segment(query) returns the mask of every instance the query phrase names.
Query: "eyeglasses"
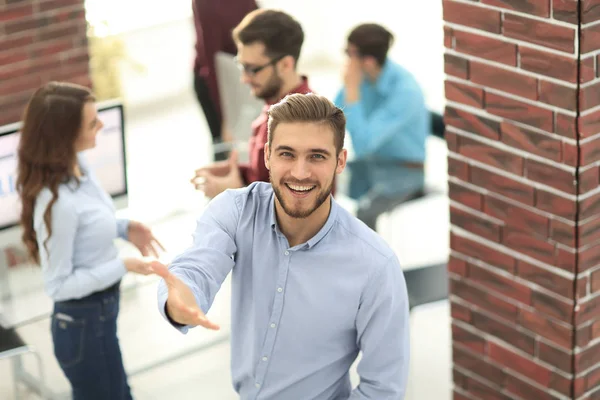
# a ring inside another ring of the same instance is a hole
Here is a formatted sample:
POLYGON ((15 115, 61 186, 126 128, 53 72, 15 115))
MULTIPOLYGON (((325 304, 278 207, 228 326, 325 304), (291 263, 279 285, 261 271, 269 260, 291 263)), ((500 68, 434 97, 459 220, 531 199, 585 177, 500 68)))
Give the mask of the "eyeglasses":
POLYGON ((286 56, 288 54, 284 54, 277 57, 273 59, 266 64, 259 66, 254 67, 252 66, 246 65, 240 62, 236 56, 235 61, 237 65, 246 75, 250 76, 254 76, 264 69, 276 63, 286 56))

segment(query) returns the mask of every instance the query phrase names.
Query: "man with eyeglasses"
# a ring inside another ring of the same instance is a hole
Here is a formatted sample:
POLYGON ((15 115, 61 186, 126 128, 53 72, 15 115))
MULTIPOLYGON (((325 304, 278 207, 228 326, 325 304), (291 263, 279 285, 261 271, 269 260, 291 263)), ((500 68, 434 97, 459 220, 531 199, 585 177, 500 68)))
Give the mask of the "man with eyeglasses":
POLYGON ((195 175, 191 180, 197 189, 203 191, 210 199, 229 188, 239 188, 257 181, 269 182, 269 174, 264 162, 264 148, 267 141, 267 112, 270 106, 289 94, 300 93, 304 94, 312 92, 308 85, 307 77, 299 74, 296 68, 304 38, 304 33, 300 24, 288 14, 277 10, 259 9, 248 14, 233 31, 232 36, 237 48, 237 61, 242 71, 242 82, 250 86, 252 94, 266 103, 261 114, 251 125, 252 135, 249 141, 249 164, 238 164, 236 151, 232 151, 228 160, 218 161, 195 171, 195 175))
POLYGON ((354 148, 354 159, 348 163, 350 175, 349 197, 357 201, 357 217, 375 231, 378 216, 403 202, 420 194, 424 187, 424 167, 426 138, 431 132, 431 118, 420 86, 411 73, 387 57, 394 35, 381 25, 369 23, 357 26, 348 35, 346 48, 347 62, 344 71, 344 86, 335 98, 335 104, 343 109, 347 117, 347 128, 354 148))

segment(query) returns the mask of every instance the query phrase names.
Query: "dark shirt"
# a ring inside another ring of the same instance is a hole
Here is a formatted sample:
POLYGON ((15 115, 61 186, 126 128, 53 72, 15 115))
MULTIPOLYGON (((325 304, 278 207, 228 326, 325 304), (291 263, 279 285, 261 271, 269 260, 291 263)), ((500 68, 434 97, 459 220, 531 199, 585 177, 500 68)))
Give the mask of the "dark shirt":
POLYGON ((208 87, 212 99, 220 117, 221 115, 220 104, 214 59, 216 54, 220 51, 231 54, 236 54, 237 50, 231 34, 232 31, 248 13, 258 8, 255 0, 193 0, 193 11, 196 34, 196 56, 194 64, 194 73, 204 78, 208 87))
MULTIPOLYGON (((240 171, 245 184, 249 184, 253 182, 260 181, 269 182, 269 172, 264 163, 264 147, 268 140, 268 117, 267 112, 269 108, 273 103, 266 103, 259 117, 252 123, 252 135, 249 141, 249 164, 240 164, 240 171)), ((308 85, 308 81, 307 77, 302 77, 302 83, 288 94, 300 93, 305 94, 313 92, 308 85)))

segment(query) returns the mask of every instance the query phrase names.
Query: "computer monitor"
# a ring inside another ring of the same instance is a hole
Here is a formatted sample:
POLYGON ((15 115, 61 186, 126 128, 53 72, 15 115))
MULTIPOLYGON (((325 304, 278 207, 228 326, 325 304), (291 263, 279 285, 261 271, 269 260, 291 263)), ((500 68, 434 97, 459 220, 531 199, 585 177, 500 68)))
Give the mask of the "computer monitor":
MULTIPOLYGON (((106 101, 97 104, 99 119, 104 123, 104 127, 98 134, 95 148, 84 152, 84 156, 89 163, 103 188, 111 195, 117 209, 128 207, 127 167, 123 104, 119 101, 106 101)), ((21 123, 15 123, 0 128, 0 248, 19 243, 21 234, 19 229, 20 207, 19 199, 15 186, 16 180, 17 152, 21 123)))

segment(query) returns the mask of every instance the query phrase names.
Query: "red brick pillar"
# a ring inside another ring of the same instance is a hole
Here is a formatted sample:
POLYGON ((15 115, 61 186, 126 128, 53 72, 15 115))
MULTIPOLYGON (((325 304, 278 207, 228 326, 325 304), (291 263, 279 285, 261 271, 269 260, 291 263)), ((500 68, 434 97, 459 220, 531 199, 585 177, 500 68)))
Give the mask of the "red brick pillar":
POLYGON ((88 52, 84 0, 0 0, 0 125, 19 121, 25 104, 34 89, 51 80, 67 81, 90 86, 88 52))
POLYGON ((451 224, 450 296, 452 319, 454 399, 513 399, 534 400, 557 399, 600 399, 600 80, 600 0, 444 0, 446 114, 451 224))

